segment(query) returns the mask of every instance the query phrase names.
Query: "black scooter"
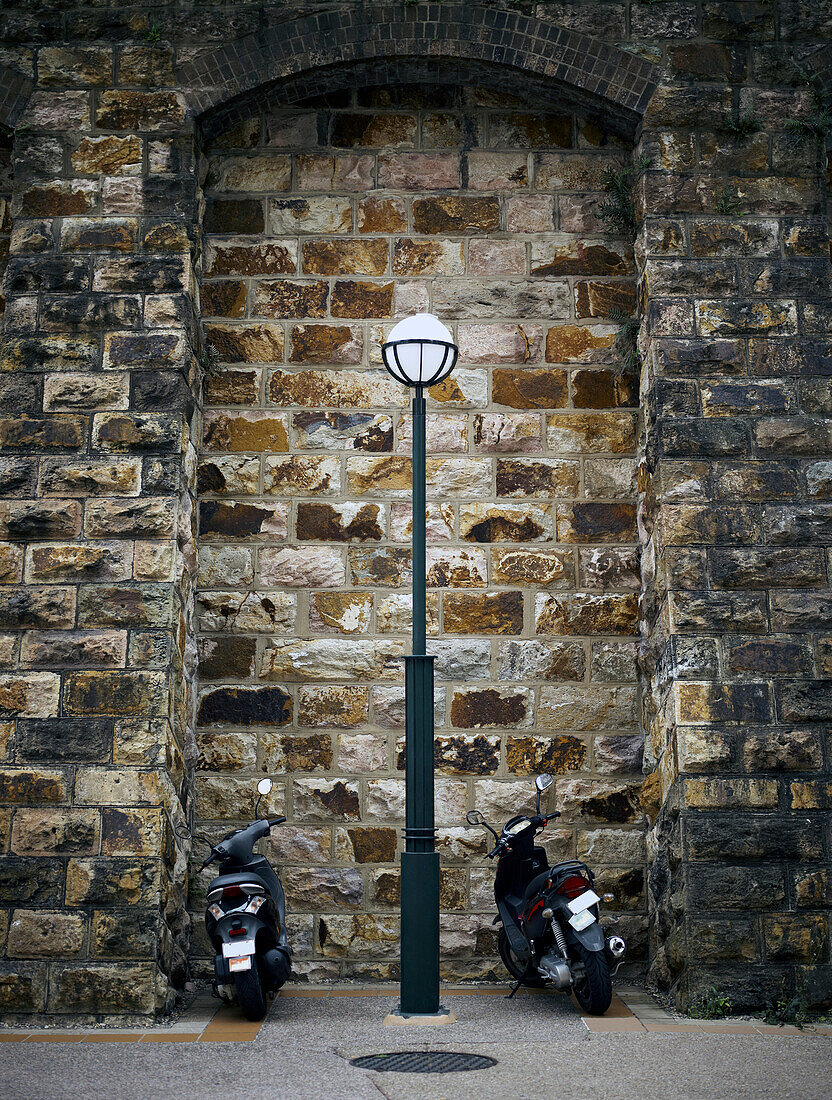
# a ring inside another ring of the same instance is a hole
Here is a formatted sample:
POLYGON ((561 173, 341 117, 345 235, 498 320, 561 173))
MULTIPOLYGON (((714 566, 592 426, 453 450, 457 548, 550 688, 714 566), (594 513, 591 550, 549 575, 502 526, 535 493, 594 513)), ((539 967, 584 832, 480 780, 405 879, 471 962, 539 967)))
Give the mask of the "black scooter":
POLYGON ((617 970, 626 952, 626 943, 620 936, 605 937, 599 922, 599 901, 613 899, 611 894, 602 898, 592 889, 594 874, 584 863, 572 859, 549 867, 545 849, 534 844, 535 835, 560 812, 540 815, 541 793, 554 783, 552 776, 544 774, 537 777, 536 816, 515 815, 506 823, 500 836, 475 809, 467 814, 468 824, 485 826, 498 841, 487 858, 499 857, 494 890, 498 913, 493 923, 502 925, 498 938, 498 948, 502 961, 516 982, 509 996, 513 997, 521 984, 540 987, 551 983, 558 989, 572 989, 580 1005, 592 1015, 602 1015, 609 1007, 612 999, 611 966, 617 970))
MULTIPOLYGON (((279 817, 271 821, 257 819, 245 828, 235 831, 211 848, 211 853, 201 866, 200 871, 214 862, 220 862, 220 873, 210 884, 207 892, 206 929, 215 951, 213 993, 225 1001, 237 1003, 248 1020, 261 1020, 267 1012, 267 998, 275 995, 291 974, 291 954, 285 928, 285 895, 280 879, 265 857, 253 854, 253 847, 257 840, 269 835, 271 827, 282 824, 287 818, 279 817)), ((259 795, 255 809, 257 816, 261 799, 272 789, 272 780, 264 779, 258 783, 259 795)), ((206 837, 193 836, 210 844, 206 837)))

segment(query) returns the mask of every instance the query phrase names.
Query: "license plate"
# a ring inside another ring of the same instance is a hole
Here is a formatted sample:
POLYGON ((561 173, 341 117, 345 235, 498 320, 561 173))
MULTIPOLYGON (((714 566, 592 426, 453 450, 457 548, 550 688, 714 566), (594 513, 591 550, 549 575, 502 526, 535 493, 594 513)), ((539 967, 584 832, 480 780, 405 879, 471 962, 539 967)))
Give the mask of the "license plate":
POLYGON ((251 956, 242 956, 242 957, 229 958, 229 970, 232 972, 251 970, 252 965, 251 960, 251 956))
POLYGON ((595 918, 589 909, 585 909, 569 918, 570 925, 577 931, 583 930, 594 922, 595 918))
POLYGON ((231 942, 223 943, 223 957, 230 958, 255 954, 255 941, 251 939, 235 942, 231 942))
POLYGON ((601 899, 594 891, 590 889, 568 902, 568 907, 573 914, 579 913, 598 903, 601 899))

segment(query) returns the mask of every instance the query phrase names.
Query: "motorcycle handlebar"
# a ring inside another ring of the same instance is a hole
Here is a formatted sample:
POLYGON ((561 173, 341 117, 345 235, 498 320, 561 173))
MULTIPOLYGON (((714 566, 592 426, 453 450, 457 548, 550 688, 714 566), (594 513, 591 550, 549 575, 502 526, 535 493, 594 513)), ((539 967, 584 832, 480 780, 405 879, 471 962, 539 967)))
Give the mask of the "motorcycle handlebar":
POLYGON ((279 825, 283 823, 287 820, 285 816, 281 816, 268 822, 270 828, 279 825))

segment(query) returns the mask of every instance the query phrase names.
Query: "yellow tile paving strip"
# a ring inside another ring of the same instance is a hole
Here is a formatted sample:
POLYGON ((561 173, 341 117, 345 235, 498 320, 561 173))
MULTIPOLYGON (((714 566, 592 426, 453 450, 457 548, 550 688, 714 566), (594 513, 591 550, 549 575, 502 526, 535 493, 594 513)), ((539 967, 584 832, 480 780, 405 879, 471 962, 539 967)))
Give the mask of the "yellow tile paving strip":
MULTIPOLYGON (((264 1021, 250 1022, 242 1019, 237 1009, 230 1006, 218 1006, 210 997, 202 996, 168 1029, 129 1029, 64 1031, 40 1030, 0 1031, 0 1043, 19 1042, 82 1043, 138 1043, 252 1042, 257 1036, 264 1021)), ((602 1017, 587 1016, 572 997, 572 1003, 589 1031, 595 1033, 712 1034, 764 1037, 787 1036, 832 1036, 832 1025, 815 1025, 802 1029, 741 1021, 695 1021, 675 1018, 667 1013, 650 995, 637 990, 624 989, 620 997, 614 995, 610 1010, 602 1017)), ((396 990, 384 987, 329 987, 325 988, 292 988, 281 991, 280 998, 372 998, 395 996, 396 990)), ((501 985, 487 986, 449 986, 442 989, 443 996, 505 996, 509 987, 501 985)), ((548 989, 521 989, 520 994, 551 996, 556 995, 548 989)))

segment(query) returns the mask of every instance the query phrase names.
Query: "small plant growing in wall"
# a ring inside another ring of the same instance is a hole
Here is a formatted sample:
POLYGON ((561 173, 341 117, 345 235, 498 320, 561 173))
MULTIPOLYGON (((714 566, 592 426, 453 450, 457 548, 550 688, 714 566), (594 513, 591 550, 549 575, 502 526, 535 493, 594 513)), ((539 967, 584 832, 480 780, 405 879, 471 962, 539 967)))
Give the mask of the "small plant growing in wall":
POLYGON ((631 316, 618 307, 614 307, 608 314, 608 319, 620 326, 614 342, 614 348, 627 373, 637 373, 640 368, 640 360, 637 341, 640 324, 638 318, 631 316))
POLYGON ((742 216, 740 209, 742 203, 738 196, 734 195, 733 196, 726 186, 716 196, 714 208, 717 214, 726 215, 735 215, 742 216))
POLYGON ((636 229, 636 218, 632 192, 635 183, 649 166, 650 162, 648 157, 642 156, 632 164, 619 170, 606 169, 602 176, 601 183, 607 197, 598 204, 598 214, 608 231, 621 236, 632 237, 636 229))
POLYGON ((162 30, 159 24, 154 23, 144 32, 144 40, 150 44, 158 44, 162 38, 162 30))
POLYGON ((775 998, 767 1003, 764 1013, 764 1023, 781 1026, 791 1025, 802 1029, 809 1019, 808 1002, 804 994, 796 993, 793 997, 787 997, 775 998))
POLYGON ((714 985, 693 998, 688 1011, 689 1015, 695 1018, 706 1019, 720 1019, 732 1014, 733 1006, 728 996, 720 992, 714 985))
POLYGON ((208 378, 215 374, 220 362, 220 355, 214 344, 206 343, 197 355, 197 363, 204 377, 208 378))
POLYGON ((788 120, 785 126, 786 133, 795 145, 802 143, 807 138, 825 139, 832 131, 832 91, 824 87, 817 74, 810 74, 798 68, 798 78, 800 83, 809 89, 810 99, 810 109, 806 118, 788 120))
POLYGON ((726 131, 733 136, 734 140, 738 143, 744 140, 751 135, 759 131, 762 127, 759 119, 750 110, 742 114, 738 111, 734 112, 726 125, 726 131))

